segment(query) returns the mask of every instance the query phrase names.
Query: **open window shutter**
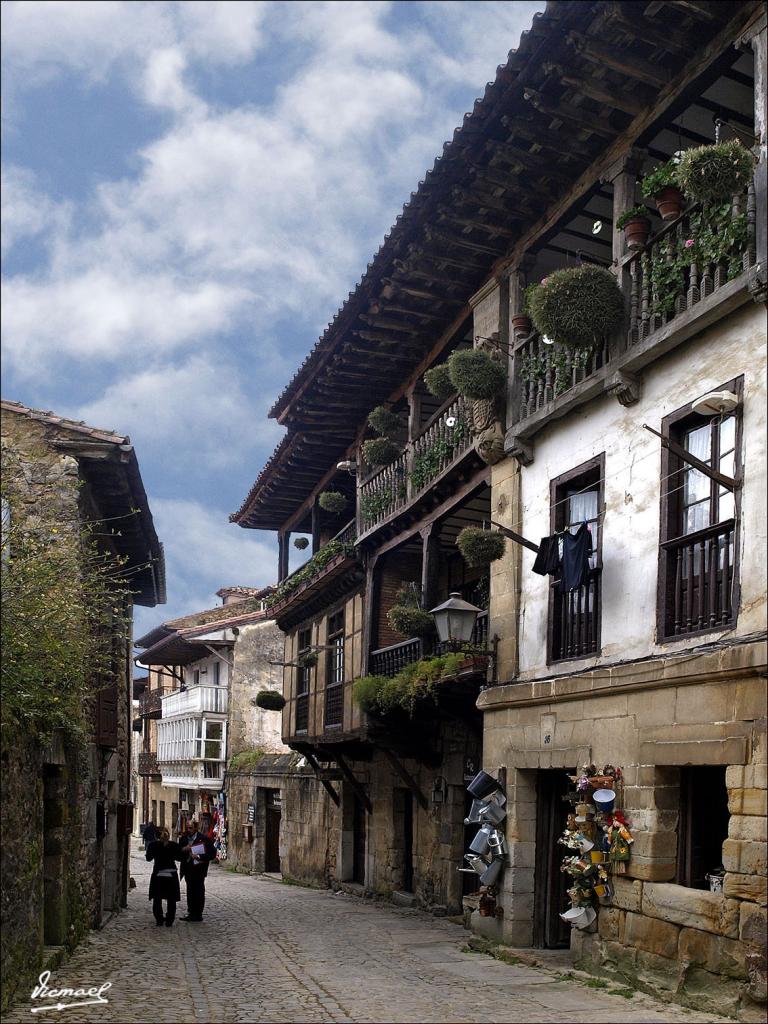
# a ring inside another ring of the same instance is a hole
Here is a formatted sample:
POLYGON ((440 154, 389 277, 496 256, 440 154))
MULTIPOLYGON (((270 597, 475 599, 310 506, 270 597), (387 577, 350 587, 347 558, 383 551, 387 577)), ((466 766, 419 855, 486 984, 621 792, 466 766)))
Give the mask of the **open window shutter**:
POLYGON ((118 692, 117 683, 99 690, 97 704, 97 719, 96 738, 98 746, 117 748, 118 703, 118 692))

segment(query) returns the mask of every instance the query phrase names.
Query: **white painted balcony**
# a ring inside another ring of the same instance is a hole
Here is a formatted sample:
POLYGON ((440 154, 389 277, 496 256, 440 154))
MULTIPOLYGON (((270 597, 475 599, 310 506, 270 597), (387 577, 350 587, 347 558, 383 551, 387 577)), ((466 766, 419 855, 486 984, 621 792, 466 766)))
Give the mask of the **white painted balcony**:
POLYGON ((198 685, 183 690, 172 692, 162 698, 162 719, 208 712, 226 714, 228 707, 228 691, 225 687, 198 685))

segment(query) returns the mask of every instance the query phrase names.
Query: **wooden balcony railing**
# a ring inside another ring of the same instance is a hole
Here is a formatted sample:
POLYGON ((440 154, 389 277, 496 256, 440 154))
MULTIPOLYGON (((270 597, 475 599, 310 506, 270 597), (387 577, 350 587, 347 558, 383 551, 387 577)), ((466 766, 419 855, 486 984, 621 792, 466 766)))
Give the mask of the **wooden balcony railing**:
POLYGON ((464 401, 460 396, 455 396, 437 410, 421 433, 406 445, 402 453, 391 463, 361 482, 358 489, 358 508, 357 529, 359 536, 372 529, 400 509, 405 507, 431 485, 447 468, 451 463, 470 449, 472 443, 464 401))
POLYGON ((343 684, 336 684, 326 687, 325 692, 324 723, 326 727, 332 727, 341 725, 343 721, 343 684))
POLYGON ((687 535, 663 542, 661 546, 666 560, 666 595, 665 636, 670 637, 711 629, 731 623, 733 616, 734 546, 735 522, 731 519, 687 535))
POLYGON ((161 774, 158 763, 157 753, 144 751, 139 753, 138 758, 138 775, 142 777, 147 776, 156 776, 161 774))
POLYGON ((419 638, 412 638, 397 644, 376 650, 371 652, 369 662, 369 671, 371 675, 376 675, 392 677, 407 665, 422 659, 424 652, 424 642, 419 638))
POLYGON ((517 340, 514 350, 514 399, 510 413, 510 423, 519 423, 566 396, 571 389, 593 377, 604 368, 616 365, 643 341, 672 323, 756 263, 756 208, 754 187, 751 183, 745 195, 735 195, 725 221, 719 213, 708 218, 696 204, 652 237, 643 249, 630 254, 621 261, 621 279, 627 289, 628 323, 625 338, 618 335, 591 350, 570 348, 556 343, 546 346, 537 332, 517 340))
POLYGON ((296 732, 307 732, 309 723, 309 693, 299 694, 296 700, 296 713, 295 728, 296 732))
POLYGON ((162 700, 163 696, 172 692, 171 688, 157 688, 145 690, 139 697, 139 712, 142 717, 156 718, 160 718, 162 713, 162 700))
POLYGON ((599 652, 600 646, 601 593, 600 580, 600 569, 593 570, 587 583, 575 590, 564 593, 555 591, 553 595, 551 640, 550 647, 550 661, 582 657, 599 652))

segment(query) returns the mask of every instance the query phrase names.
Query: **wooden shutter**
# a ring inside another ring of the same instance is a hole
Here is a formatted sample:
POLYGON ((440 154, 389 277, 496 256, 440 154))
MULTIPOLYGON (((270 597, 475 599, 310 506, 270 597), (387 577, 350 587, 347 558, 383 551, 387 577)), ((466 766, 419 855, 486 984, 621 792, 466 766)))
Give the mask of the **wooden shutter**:
POLYGON ((116 748, 118 744, 117 740, 118 724, 118 688, 116 683, 99 690, 97 702, 96 741, 99 746, 116 748))

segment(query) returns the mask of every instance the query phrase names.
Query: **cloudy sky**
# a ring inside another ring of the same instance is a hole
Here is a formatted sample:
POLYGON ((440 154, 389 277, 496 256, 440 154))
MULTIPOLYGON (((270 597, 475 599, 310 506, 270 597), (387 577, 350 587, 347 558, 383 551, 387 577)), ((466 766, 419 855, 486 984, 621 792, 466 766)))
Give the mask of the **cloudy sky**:
POLYGON ((7 1, 3 5, 3 396, 131 435, 168 563, 169 605, 157 611, 138 611, 138 632, 157 621, 216 603, 214 591, 225 584, 266 585, 277 571, 274 536, 227 523, 282 433, 265 413, 361 274, 411 192, 543 2, 228 2, 7 1))

